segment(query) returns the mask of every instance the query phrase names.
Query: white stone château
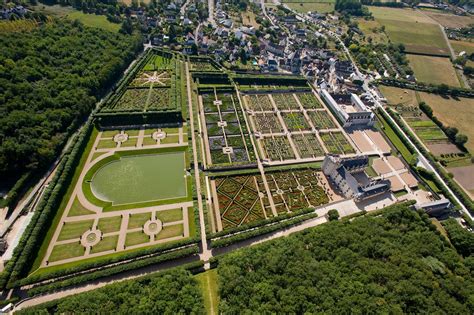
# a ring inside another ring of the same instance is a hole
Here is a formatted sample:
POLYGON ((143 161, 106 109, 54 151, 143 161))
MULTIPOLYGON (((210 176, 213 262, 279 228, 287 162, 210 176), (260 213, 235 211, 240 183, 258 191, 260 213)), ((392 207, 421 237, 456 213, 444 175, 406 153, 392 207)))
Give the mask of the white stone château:
POLYGON ((371 128, 375 123, 375 115, 362 101, 356 94, 343 94, 331 95, 327 90, 323 89, 320 94, 324 101, 336 115, 337 119, 340 121, 344 128, 354 127, 371 128))

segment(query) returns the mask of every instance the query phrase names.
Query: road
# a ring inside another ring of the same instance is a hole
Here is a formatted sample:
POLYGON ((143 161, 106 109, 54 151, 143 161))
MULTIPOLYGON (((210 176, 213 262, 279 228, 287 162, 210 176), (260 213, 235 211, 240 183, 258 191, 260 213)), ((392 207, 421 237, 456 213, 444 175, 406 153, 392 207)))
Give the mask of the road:
MULTIPOLYGON (((439 26, 447 44, 448 48, 449 48, 451 57, 453 61, 456 59, 456 55, 454 50, 449 40, 444 28, 440 23, 439 26)), ((468 81, 463 72, 463 71, 460 70, 456 68, 455 69, 459 75, 464 84, 464 87, 469 88, 470 86, 468 81)))
POLYGON ((216 0, 208 0, 208 9, 209 13, 208 22, 212 24, 212 25, 216 25, 214 18, 214 1, 216 0))

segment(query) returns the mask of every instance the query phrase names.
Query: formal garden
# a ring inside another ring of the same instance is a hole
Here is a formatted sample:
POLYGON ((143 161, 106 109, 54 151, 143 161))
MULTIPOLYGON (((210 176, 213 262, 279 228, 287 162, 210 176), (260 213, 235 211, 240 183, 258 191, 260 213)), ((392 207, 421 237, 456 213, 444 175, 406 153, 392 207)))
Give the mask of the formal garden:
POLYGON ((295 212, 312 207, 317 207, 328 203, 329 199, 324 190, 322 182, 322 173, 312 169, 305 169, 301 170, 269 172, 264 173, 268 186, 267 190, 261 174, 227 176, 214 178, 211 183, 214 191, 215 204, 214 205, 218 226, 217 230, 236 227, 271 218, 282 214, 295 212))
POLYGON ((328 132, 320 133, 320 136, 325 146, 331 154, 348 154, 355 153, 354 149, 350 143, 341 131, 335 132, 328 132))
POLYGON ((231 90, 224 90, 210 89, 212 90, 203 91, 200 95, 203 110, 201 118, 205 127, 207 154, 208 164, 212 166, 219 165, 248 164, 255 161, 255 154, 251 143, 243 114, 240 108, 239 100, 235 92, 231 90))

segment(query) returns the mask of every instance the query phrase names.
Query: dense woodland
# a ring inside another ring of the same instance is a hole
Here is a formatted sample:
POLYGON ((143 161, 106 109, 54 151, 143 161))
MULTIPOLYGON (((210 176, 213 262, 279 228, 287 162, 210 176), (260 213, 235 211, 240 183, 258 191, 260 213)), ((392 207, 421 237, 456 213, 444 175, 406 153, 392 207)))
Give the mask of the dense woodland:
POLYGON ((248 311, 256 313, 318 313, 322 312, 339 314, 408 313, 433 313, 472 314, 474 310, 474 292, 473 265, 466 262, 430 222, 426 216, 404 207, 397 207, 378 217, 363 217, 350 221, 336 221, 301 233, 235 252, 220 260, 218 269, 220 297, 220 312, 236 314, 248 311))
POLYGON ((103 95, 105 90, 118 80, 123 71, 141 48, 140 38, 136 36, 126 36, 92 28, 87 28, 77 21, 56 20, 28 31, 0 33, 0 111, 0 178, 5 179, 11 178, 15 179, 29 171, 44 168, 49 165, 57 155, 68 136, 91 111, 98 98, 103 95))
POLYGON ((194 277, 187 271, 180 269, 175 270, 142 279, 126 281, 109 285, 99 289, 75 295, 20 311, 18 314, 72 314, 76 313, 87 314, 204 314, 204 304, 199 285, 194 277))

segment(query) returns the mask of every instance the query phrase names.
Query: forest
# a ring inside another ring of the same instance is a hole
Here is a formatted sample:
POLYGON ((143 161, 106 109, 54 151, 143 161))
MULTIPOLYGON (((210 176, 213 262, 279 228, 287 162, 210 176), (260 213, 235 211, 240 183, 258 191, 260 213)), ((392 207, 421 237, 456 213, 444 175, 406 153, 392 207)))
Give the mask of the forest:
POLYGON ((126 36, 83 26, 79 21, 55 20, 26 31, 0 33, 0 114, 0 178, 12 183, 24 174, 43 169, 50 165, 65 143, 68 137, 90 113, 98 99, 119 79, 122 72, 142 48, 141 39, 137 36, 126 36))
POLYGON ((425 214, 420 214, 404 206, 397 206, 378 216, 367 216, 348 221, 336 221, 283 238, 234 252, 219 260, 218 273, 219 277, 220 313, 335 313, 339 314, 408 313, 436 313, 467 314, 474 312, 474 293, 473 265, 465 262, 445 237, 440 234, 425 214))
POLYGON ((199 285, 191 273, 183 269, 174 269, 174 270, 135 280, 128 280, 106 286, 102 288, 53 301, 19 311, 18 314, 71 314, 75 313, 86 314, 204 314, 204 304, 199 285))

